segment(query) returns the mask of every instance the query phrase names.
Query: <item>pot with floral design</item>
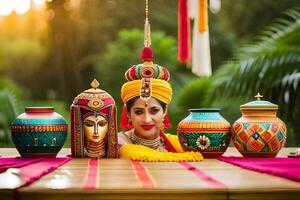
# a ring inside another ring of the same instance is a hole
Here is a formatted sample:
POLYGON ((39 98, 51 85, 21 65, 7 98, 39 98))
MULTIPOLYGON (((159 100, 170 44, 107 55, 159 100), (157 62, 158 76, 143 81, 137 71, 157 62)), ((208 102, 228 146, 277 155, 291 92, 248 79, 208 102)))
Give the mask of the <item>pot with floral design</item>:
POLYGON ((284 145, 286 140, 286 127, 283 121, 280 120, 276 115, 279 106, 268 101, 264 101, 259 98, 263 97, 258 93, 255 97, 258 99, 256 101, 252 101, 240 106, 240 109, 242 113, 242 117, 240 118, 233 124, 232 129, 233 134, 232 135, 233 144, 241 154, 245 157, 275 157, 279 151, 284 145))
POLYGON ((222 155, 226 150, 229 144, 231 135, 231 128, 230 123, 223 118, 220 113, 220 109, 210 108, 212 109, 189 109, 190 114, 185 118, 178 124, 177 131, 180 143, 182 147, 186 151, 198 151, 202 153, 203 157, 208 158, 214 158, 222 155))
POLYGON ((53 107, 26 107, 25 112, 18 116, 12 123, 11 127, 12 135, 12 139, 18 151, 22 157, 55 157, 60 150, 63 146, 67 135, 67 130, 68 126, 65 120, 62 116, 55 112, 53 107))

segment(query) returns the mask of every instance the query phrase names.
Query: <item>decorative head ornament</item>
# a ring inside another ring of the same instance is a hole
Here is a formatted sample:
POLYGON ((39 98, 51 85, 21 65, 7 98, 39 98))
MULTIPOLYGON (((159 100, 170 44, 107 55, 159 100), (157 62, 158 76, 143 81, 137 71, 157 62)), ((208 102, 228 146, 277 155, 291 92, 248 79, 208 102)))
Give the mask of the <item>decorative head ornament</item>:
POLYGON ((95 78, 91 84, 92 88, 86 90, 75 98, 71 107, 71 148, 73 157, 84 157, 101 158, 99 157, 113 158, 117 157, 117 147, 116 124, 116 107, 114 99, 105 91, 98 88, 99 84, 95 78))
MULTIPOLYGON (((153 97, 161 101, 166 104, 170 104, 172 97, 172 88, 168 82, 170 78, 170 73, 166 68, 153 63, 153 52, 150 46, 151 45, 150 30, 150 25, 148 19, 148 1, 146 0, 146 18, 144 28, 144 48, 143 48, 140 56, 143 63, 136 65, 134 65, 126 71, 125 76, 127 82, 122 86, 121 91, 121 98, 124 104, 123 109, 120 125, 120 129, 129 129, 133 128, 128 119, 127 114, 126 103, 130 100, 136 97, 140 97, 144 101, 146 106, 149 98, 153 97)), ((170 122, 167 114, 164 121, 165 128, 171 128, 170 122)))

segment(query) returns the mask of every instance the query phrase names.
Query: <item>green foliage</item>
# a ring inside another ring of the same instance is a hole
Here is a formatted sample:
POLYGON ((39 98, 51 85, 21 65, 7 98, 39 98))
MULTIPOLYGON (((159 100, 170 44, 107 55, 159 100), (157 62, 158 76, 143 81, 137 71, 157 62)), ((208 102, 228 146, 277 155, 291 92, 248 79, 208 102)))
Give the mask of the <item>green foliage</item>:
POLYGON ((0 90, 0 103, 1 101, 0 108, 0 146, 4 147, 12 146, 11 135, 10 126, 12 122, 18 115, 19 114, 17 100, 13 94, 13 93, 8 90, 0 90))
MULTIPOLYGON (((253 100, 253 96, 258 92, 262 93, 265 97, 264 98, 272 102, 279 104, 279 115, 294 128, 289 129, 289 134, 293 134, 292 129, 297 133, 300 129, 299 123, 300 109, 300 57, 300 39, 299 35, 300 29, 300 8, 286 11, 284 17, 277 20, 263 32, 254 43, 239 49, 235 56, 235 59, 220 67, 222 70, 217 74, 225 76, 223 79, 218 80, 215 95, 220 100, 231 98, 245 98, 249 100, 253 100)), ((289 144, 295 144, 300 143, 300 134, 297 135, 295 141, 290 141, 289 144)))
POLYGON ((200 108, 209 107, 211 102, 210 99, 213 89, 213 84, 210 78, 200 78, 191 81, 181 90, 177 97, 177 105, 186 108, 200 108))
POLYGON ((12 81, 5 77, 0 76, 0 129, 0 147, 11 147, 13 144, 11 140, 11 135, 10 126, 12 122, 12 120, 16 118, 16 117, 19 113, 19 107, 18 100, 22 95, 22 93, 19 87, 12 81))
POLYGON ((17 99, 21 99, 23 96, 24 95, 22 89, 14 82, 8 78, 6 77, 0 76, 0 90, 7 90, 12 92, 17 99))
MULTIPOLYGON (((244 42, 249 40, 258 33, 266 26, 275 18, 276 18, 280 15, 282 11, 292 8, 299 5, 299 1, 291 0, 280 1, 264 0, 232 0, 228 1, 222 1, 222 8, 220 12, 220 18, 224 21, 228 20, 234 30, 233 31, 236 35, 239 41, 243 40, 244 42)), ((223 31, 226 30, 226 36, 228 29, 222 29, 223 31)))
POLYGON ((299 82, 300 78, 300 40, 299 36, 300 26, 299 22, 300 18, 300 13, 298 9, 287 11, 288 18, 284 18, 277 20, 277 22, 267 28, 254 44, 243 47, 236 55, 236 59, 224 67, 231 71, 226 78, 219 84, 218 93, 226 97, 231 96, 253 96, 259 91, 265 95, 269 99, 282 105, 288 111, 299 111, 299 108, 300 98, 299 92, 300 88, 299 82))
POLYGON ((39 41, 32 39, 23 38, 15 38, 11 40, 0 40, 0 55, 0 70, 3 73, 9 74, 13 77, 21 82, 23 82, 34 75, 35 71, 38 69, 46 55, 47 51, 45 47, 39 41))
POLYGON ((22 98, 23 94, 20 88, 12 81, 7 78, 3 77, 0 77, 0 131, 0 147, 9 147, 13 146, 11 139, 11 135, 10 126, 13 120, 17 117, 20 112, 21 103, 20 100, 22 98))

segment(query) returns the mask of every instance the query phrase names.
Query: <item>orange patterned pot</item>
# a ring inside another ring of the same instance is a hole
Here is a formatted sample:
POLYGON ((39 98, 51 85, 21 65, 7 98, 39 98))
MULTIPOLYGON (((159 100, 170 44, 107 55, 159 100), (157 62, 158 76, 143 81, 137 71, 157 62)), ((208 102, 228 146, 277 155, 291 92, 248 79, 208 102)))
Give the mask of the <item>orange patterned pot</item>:
POLYGON ((279 151, 284 145, 286 140, 286 127, 283 121, 276 117, 276 113, 278 109, 278 105, 273 104, 267 101, 260 100, 261 95, 259 93, 255 97, 258 99, 240 106, 240 109, 242 113, 242 117, 235 122, 232 127, 232 139, 235 146, 241 154, 245 157, 275 157, 279 151))
POLYGON ((179 141, 182 147, 186 151, 198 151, 202 153, 203 157, 208 158, 214 158, 222 155, 226 150, 229 144, 231 136, 231 128, 230 123, 223 118, 220 113, 220 109, 215 109, 212 108, 208 109, 190 109, 190 114, 185 118, 178 124, 177 130, 179 141))

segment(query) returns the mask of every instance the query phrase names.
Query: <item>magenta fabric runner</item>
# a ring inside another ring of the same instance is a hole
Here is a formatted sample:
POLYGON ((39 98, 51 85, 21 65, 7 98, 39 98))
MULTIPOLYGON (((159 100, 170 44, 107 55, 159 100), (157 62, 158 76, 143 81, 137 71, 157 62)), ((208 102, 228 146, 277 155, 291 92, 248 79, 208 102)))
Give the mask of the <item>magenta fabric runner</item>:
POLYGON ((0 158, 0 173, 2 173, 11 168, 19 168, 19 171, 16 173, 22 181, 20 185, 15 188, 16 192, 19 188, 29 185, 43 176, 51 172, 60 166, 71 160, 73 158, 67 157, 58 157, 56 158, 0 158))
POLYGON ((179 164, 180 164, 186 168, 188 170, 189 170, 199 177, 199 178, 215 188, 226 188, 226 185, 225 185, 221 182, 215 179, 204 172, 190 163, 188 162, 179 162, 179 164))
POLYGON ((85 178, 85 181, 81 187, 84 189, 93 189, 97 188, 97 186, 99 182, 99 166, 100 160, 98 159, 94 159, 90 158, 88 161, 88 165, 87 174, 85 178))
POLYGON ((143 188, 148 189, 150 189, 155 188, 156 184, 153 178, 149 173, 148 169, 140 162, 138 161, 132 161, 132 163, 138 178, 143 188))
POLYGON ((300 158, 281 158, 283 157, 277 158, 253 158, 231 157, 226 157, 222 156, 217 158, 220 160, 246 169, 255 171, 281 177, 300 182, 300 158))
POLYGON ((0 158, 0 173, 5 172, 7 169, 12 168, 20 168, 20 167, 28 165, 42 160, 44 158, 24 158, 16 157, 18 158, 13 157, 15 158, 0 158))
POLYGON ((62 165, 70 161, 73 158, 67 157, 57 157, 55 158, 44 158, 40 161, 20 168, 20 170, 19 175, 22 180, 24 180, 24 184, 17 188, 16 189, 26 186, 41 178, 43 176, 53 171, 62 165))

